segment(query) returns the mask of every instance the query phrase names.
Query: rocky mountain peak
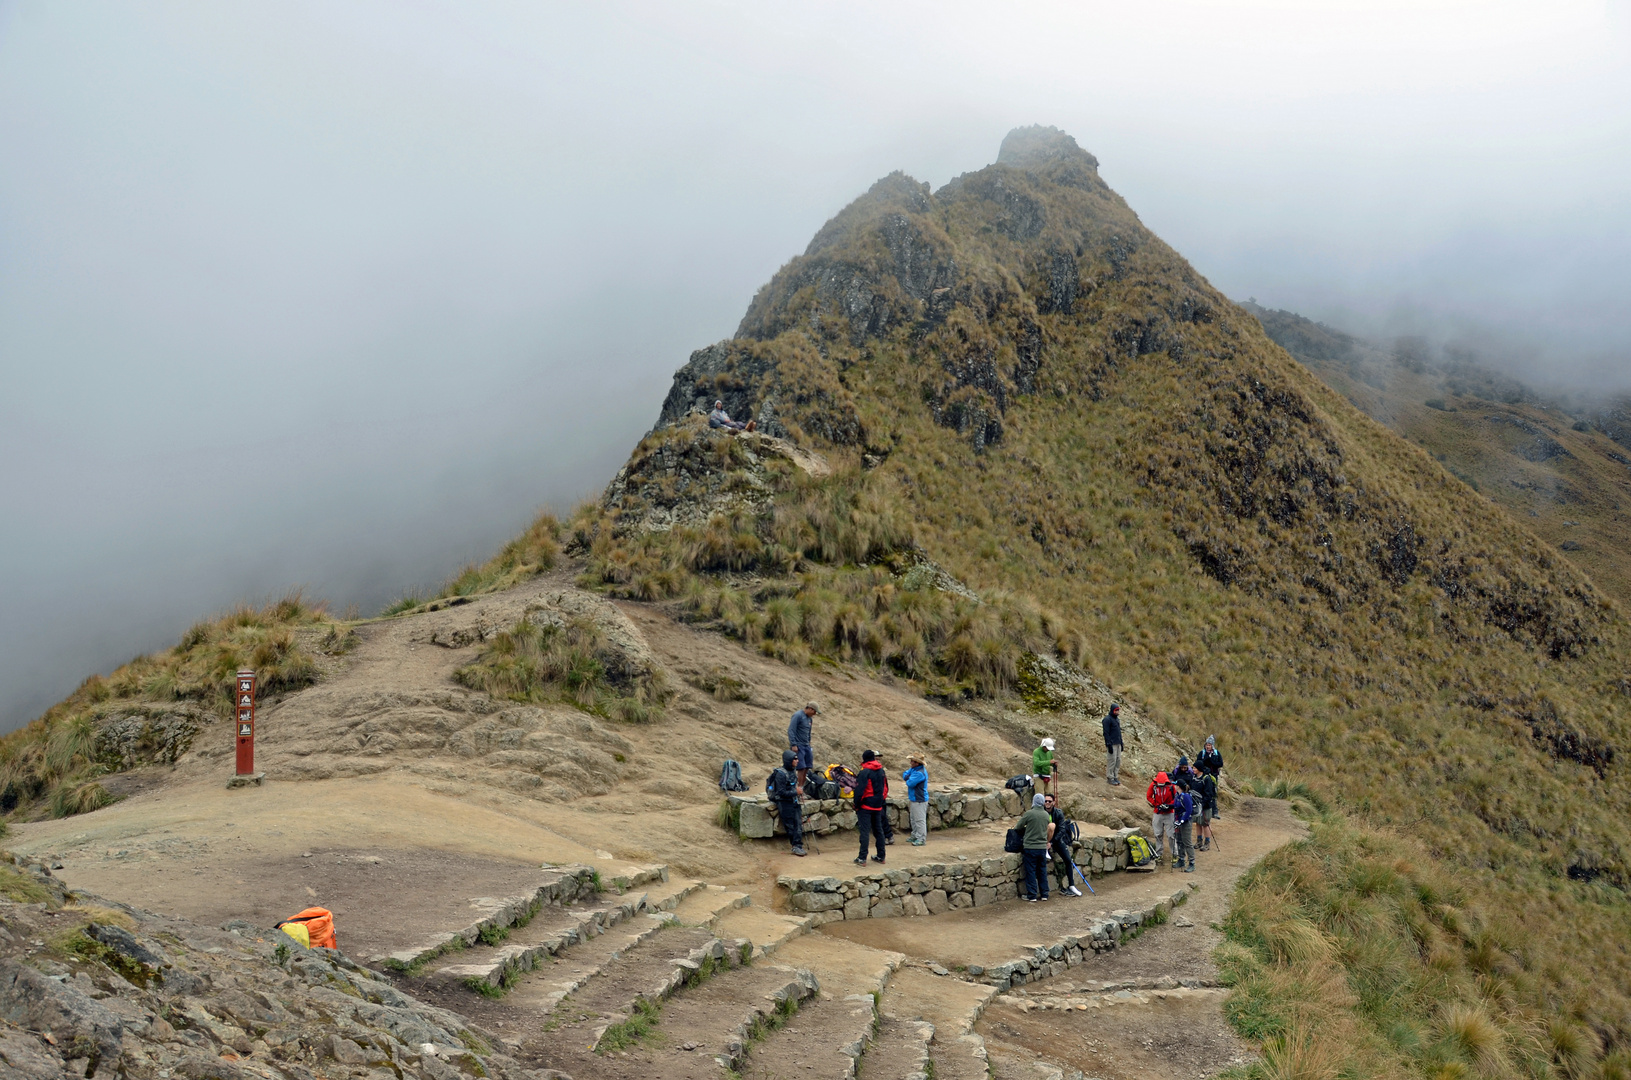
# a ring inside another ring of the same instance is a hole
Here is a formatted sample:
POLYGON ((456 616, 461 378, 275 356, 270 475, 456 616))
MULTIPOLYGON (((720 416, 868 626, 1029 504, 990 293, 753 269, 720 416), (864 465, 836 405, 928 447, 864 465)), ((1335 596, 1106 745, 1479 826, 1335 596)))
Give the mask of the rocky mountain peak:
POLYGON ((1037 170, 1056 162, 1084 165, 1096 170, 1098 165, 1096 157, 1080 147, 1072 136, 1056 127, 1040 125, 1032 125, 1014 129, 1003 139, 996 164, 1029 170, 1037 170))

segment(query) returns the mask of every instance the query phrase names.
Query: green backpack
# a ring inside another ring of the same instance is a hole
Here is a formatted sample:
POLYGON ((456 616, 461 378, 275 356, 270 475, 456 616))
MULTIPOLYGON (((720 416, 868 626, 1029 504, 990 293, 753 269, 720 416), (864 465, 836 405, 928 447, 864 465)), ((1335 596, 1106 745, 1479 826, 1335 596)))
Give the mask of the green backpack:
POLYGON ((1142 867, 1152 864, 1155 859, 1154 852, 1148 840, 1139 834, 1133 834, 1127 838, 1129 857, 1129 867, 1135 868, 1142 867))

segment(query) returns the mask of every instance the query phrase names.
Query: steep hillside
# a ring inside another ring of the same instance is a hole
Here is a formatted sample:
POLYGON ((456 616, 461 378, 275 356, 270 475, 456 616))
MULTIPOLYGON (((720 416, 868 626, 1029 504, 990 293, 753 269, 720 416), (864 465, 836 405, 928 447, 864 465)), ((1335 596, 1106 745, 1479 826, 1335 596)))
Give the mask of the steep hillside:
POLYGON ((1370 416, 1425 449, 1453 473, 1510 512, 1584 571, 1622 606, 1631 604, 1631 567, 1624 555, 1631 547, 1631 427, 1624 422, 1625 402, 1591 403, 1561 401, 1479 365, 1475 356, 1452 351, 1443 354, 1419 340, 1403 339, 1386 346, 1350 335, 1285 311, 1273 311, 1247 304, 1271 338, 1370 416))
MULTIPOLYGON (((1060 131, 1036 128, 1011 133, 995 164, 936 190, 895 173, 839 213, 755 298, 735 337, 697 352, 680 372, 638 460, 650 460, 690 415, 716 396, 772 434, 821 450, 836 467, 820 481, 790 477, 768 507, 717 514, 705 525, 653 532, 620 528, 620 519, 670 495, 684 463, 647 470, 651 484, 576 522, 596 580, 631 595, 672 596, 774 654, 805 663, 828 655, 868 662, 931 693, 981 699, 1026 690, 1026 665, 1038 657, 1077 660, 1191 740, 1214 731, 1241 771, 1303 779, 1362 823, 1419 837, 1465 891, 1464 934, 1485 934, 1480 971, 1500 982, 1506 1038, 1522 1041, 1538 1017, 1589 1026, 1595 1056, 1630 1038, 1626 821, 1627 621, 1606 594, 1558 551, 1309 373, 1150 231, 1098 175, 1096 161, 1060 131), (903 605, 919 554, 999 603, 903 605), (1591 951, 1591 969, 1557 962, 1591 951)), ((1423 1015, 1379 1038, 1384 1060, 1428 1066, 1409 1048, 1448 1029, 1423 1015)))

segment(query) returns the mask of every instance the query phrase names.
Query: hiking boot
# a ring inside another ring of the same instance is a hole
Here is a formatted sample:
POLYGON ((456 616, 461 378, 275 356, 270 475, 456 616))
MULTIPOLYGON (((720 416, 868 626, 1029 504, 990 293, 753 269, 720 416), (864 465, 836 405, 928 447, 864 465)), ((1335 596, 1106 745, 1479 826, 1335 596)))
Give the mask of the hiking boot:
POLYGON ((885 839, 885 844, 890 846, 894 845, 895 841, 894 837, 890 837, 885 839))
POLYGON ((801 857, 806 856, 807 852, 803 846, 792 848, 792 855, 801 857))
POLYGON ((873 856, 871 861, 881 864, 885 863, 885 858, 881 856, 873 856))
POLYGON ((1025 902, 1038 902, 1036 897, 1028 897, 1030 896, 1024 898, 1025 902))
POLYGON ((1064 890, 1071 896, 1079 897, 1083 895, 1079 888, 1078 888, 1073 885, 1064 890))
POLYGON ((854 865, 865 866, 866 864, 866 859, 857 857, 859 858, 853 860, 854 865))

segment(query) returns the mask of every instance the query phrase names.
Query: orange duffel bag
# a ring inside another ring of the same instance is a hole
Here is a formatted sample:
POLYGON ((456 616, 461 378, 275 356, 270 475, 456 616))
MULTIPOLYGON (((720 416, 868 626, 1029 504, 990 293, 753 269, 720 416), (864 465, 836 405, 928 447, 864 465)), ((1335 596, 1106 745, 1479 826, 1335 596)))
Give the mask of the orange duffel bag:
POLYGON ((283 930, 296 940, 310 946, 337 949, 332 912, 327 909, 314 907, 303 910, 289 919, 276 924, 277 929, 283 930))

